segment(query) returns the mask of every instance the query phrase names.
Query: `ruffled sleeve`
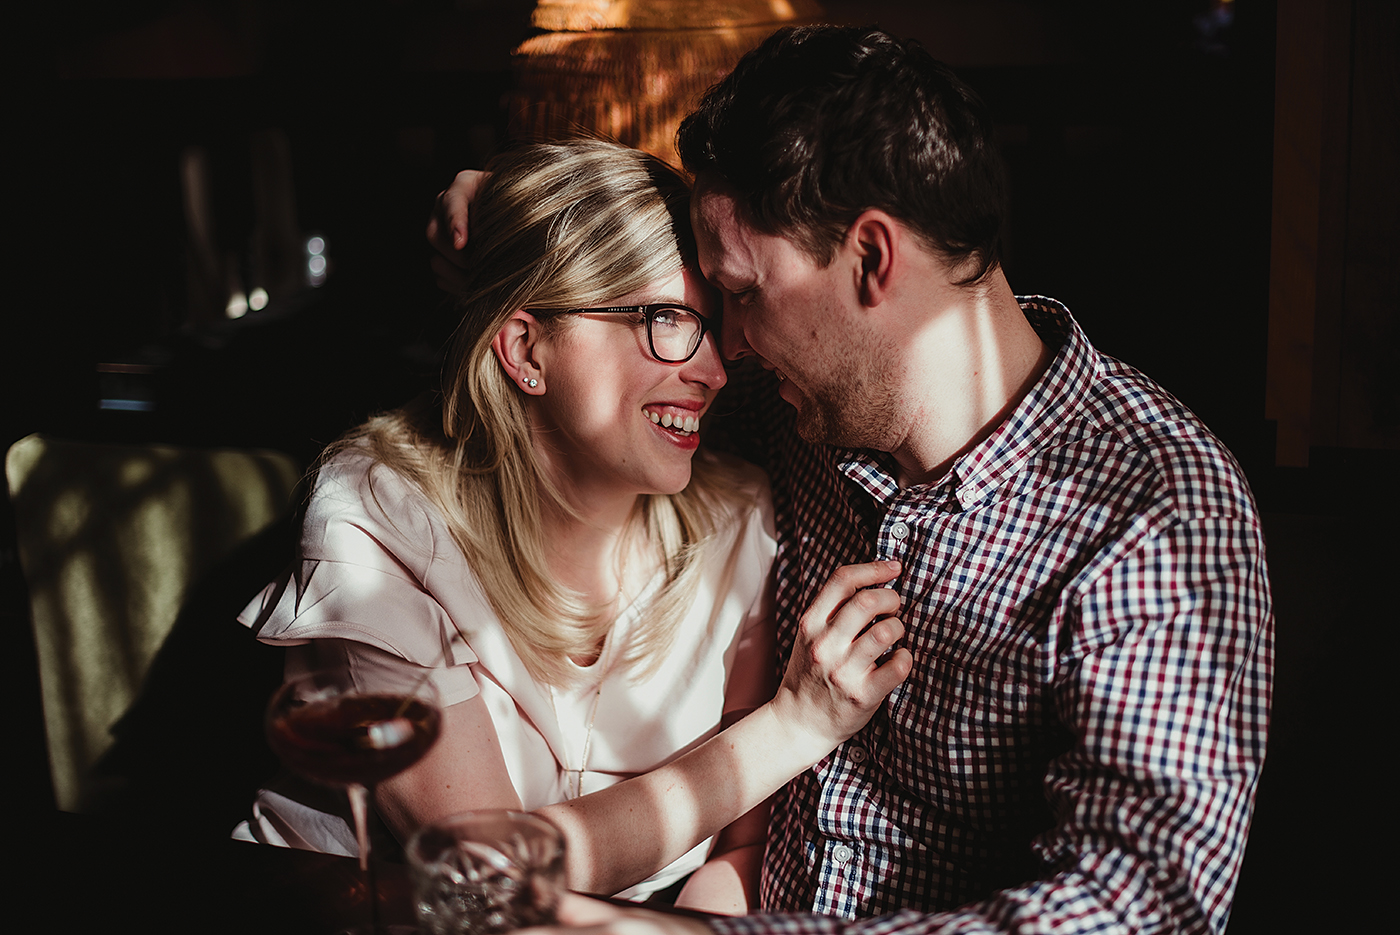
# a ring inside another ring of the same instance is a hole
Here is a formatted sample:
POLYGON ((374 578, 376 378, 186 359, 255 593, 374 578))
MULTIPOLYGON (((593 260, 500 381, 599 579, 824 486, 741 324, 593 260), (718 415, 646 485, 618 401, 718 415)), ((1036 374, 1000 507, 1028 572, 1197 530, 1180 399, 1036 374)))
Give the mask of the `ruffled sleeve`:
POLYGON ((300 555, 290 572, 264 589, 238 617, 263 642, 291 647, 326 639, 345 640, 352 655, 355 643, 371 647, 422 668, 448 670, 434 673, 447 705, 476 695, 478 688, 469 666, 478 658, 460 634, 434 587, 446 582, 460 591, 476 585, 441 521, 420 493, 392 470, 373 464, 367 455, 352 453, 337 457, 322 468, 304 520, 300 555))

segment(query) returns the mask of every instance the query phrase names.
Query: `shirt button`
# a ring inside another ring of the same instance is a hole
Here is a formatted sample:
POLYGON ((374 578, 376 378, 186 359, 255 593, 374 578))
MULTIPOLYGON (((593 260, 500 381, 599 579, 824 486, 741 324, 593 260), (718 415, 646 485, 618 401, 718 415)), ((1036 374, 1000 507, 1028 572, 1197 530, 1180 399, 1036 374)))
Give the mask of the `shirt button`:
POLYGON ((909 528, 906 523, 902 522, 895 522, 890 528, 890 533, 896 540, 903 540, 909 535, 909 528))
POLYGON ((849 749, 848 754, 850 760, 854 763, 859 764, 864 762, 867 756, 867 751, 862 747, 858 746, 854 746, 849 749))
POLYGON ((854 855, 853 851, 848 845, 841 844, 834 847, 832 851, 832 860, 838 865, 844 865, 850 861, 854 855))

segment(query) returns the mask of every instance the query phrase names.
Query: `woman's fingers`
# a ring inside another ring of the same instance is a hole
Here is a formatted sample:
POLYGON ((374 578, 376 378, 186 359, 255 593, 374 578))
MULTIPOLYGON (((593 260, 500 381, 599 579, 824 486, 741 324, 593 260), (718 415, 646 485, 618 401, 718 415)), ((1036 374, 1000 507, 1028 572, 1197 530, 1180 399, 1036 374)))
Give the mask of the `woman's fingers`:
POLYGON ((811 621, 815 623, 829 621, 833 614, 857 594, 865 589, 891 581, 899 574, 901 567, 898 561, 889 560, 839 567, 822 587, 802 618, 804 623, 811 621))
POLYGON ((898 562, 885 561, 841 567, 824 585, 800 621, 799 631, 779 695, 775 700, 780 711, 825 736, 833 746, 864 726, 888 692, 907 676, 913 660, 907 650, 890 648, 904 635, 904 625, 895 617, 900 605, 899 595, 892 589, 877 587, 894 579, 901 569, 898 562))
POLYGON ((709 935, 710 929, 697 919, 676 915, 662 914, 639 908, 622 908, 597 900, 566 892, 557 907, 558 924, 554 926, 520 929, 518 935, 709 935))
POLYGON ((603 901, 572 893, 563 893, 555 911, 560 922, 572 926, 591 926, 620 919, 624 913, 618 906, 603 901))
POLYGON ((892 588, 868 587, 855 592, 836 609, 824 623, 819 617, 804 619, 804 625, 815 629, 811 630, 812 635, 825 634, 834 639, 840 639, 852 644, 876 620, 897 613, 900 603, 899 595, 892 588))

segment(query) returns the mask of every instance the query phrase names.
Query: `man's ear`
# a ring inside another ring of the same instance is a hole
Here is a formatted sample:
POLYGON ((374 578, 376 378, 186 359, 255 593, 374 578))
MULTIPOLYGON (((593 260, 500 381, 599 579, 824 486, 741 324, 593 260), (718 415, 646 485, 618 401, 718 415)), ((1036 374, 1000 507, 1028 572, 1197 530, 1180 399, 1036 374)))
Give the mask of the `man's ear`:
POLYGON ((492 342, 492 348, 506 376, 528 395, 543 395, 546 389, 543 368, 538 360, 537 347, 541 333, 541 324, 533 315, 523 310, 516 310, 500 329, 492 342))
POLYGON ((847 246, 853 250, 860 263, 858 287, 861 303, 869 308, 879 305, 889 294, 899 261, 898 251, 901 245, 902 230, 890 215, 876 209, 869 209, 861 214, 852 224, 847 233, 847 246))

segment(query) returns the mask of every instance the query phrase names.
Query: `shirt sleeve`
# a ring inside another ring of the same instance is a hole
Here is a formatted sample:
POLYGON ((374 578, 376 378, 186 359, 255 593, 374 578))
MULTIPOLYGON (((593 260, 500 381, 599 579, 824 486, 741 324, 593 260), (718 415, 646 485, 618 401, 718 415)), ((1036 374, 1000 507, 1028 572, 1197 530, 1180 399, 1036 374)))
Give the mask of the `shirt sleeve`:
POLYGON ((320 638, 301 645, 287 647, 287 678, 314 671, 339 671, 347 674, 351 685, 361 692, 383 692, 397 694, 403 685, 422 680, 430 681, 437 690, 439 705, 444 708, 474 698, 481 690, 468 665, 441 665, 423 666, 366 643, 348 639, 320 638))
POLYGON ((1226 927, 1262 764, 1271 695, 1272 619, 1262 539, 1256 522, 1237 517, 1203 517, 1179 523, 1147 539, 1084 584, 1075 603, 1077 620, 1069 620, 1052 701, 1076 740, 1069 751, 1051 762, 1043 785, 1056 823, 1033 844, 1047 871, 1044 876, 952 912, 929 914, 908 911, 852 922, 820 916, 753 916, 712 922, 720 933, 834 933, 846 935, 946 935, 950 933, 1221 933, 1226 927))
POLYGON ((332 463, 323 473, 304 520, 299 560, 283 578, 270 584, 238 617, 264 642, 295 649, 290 662, 319 667, 346 667, 371 684, 375 673, 398 667, 430 672, 446 706, 475 696, 478 687, 469 665, 478 659, 433 591, 432 571, 441 535, 420 497, 391 471, 376 471, 373 486, 364 458, 345 464, 332 463))

